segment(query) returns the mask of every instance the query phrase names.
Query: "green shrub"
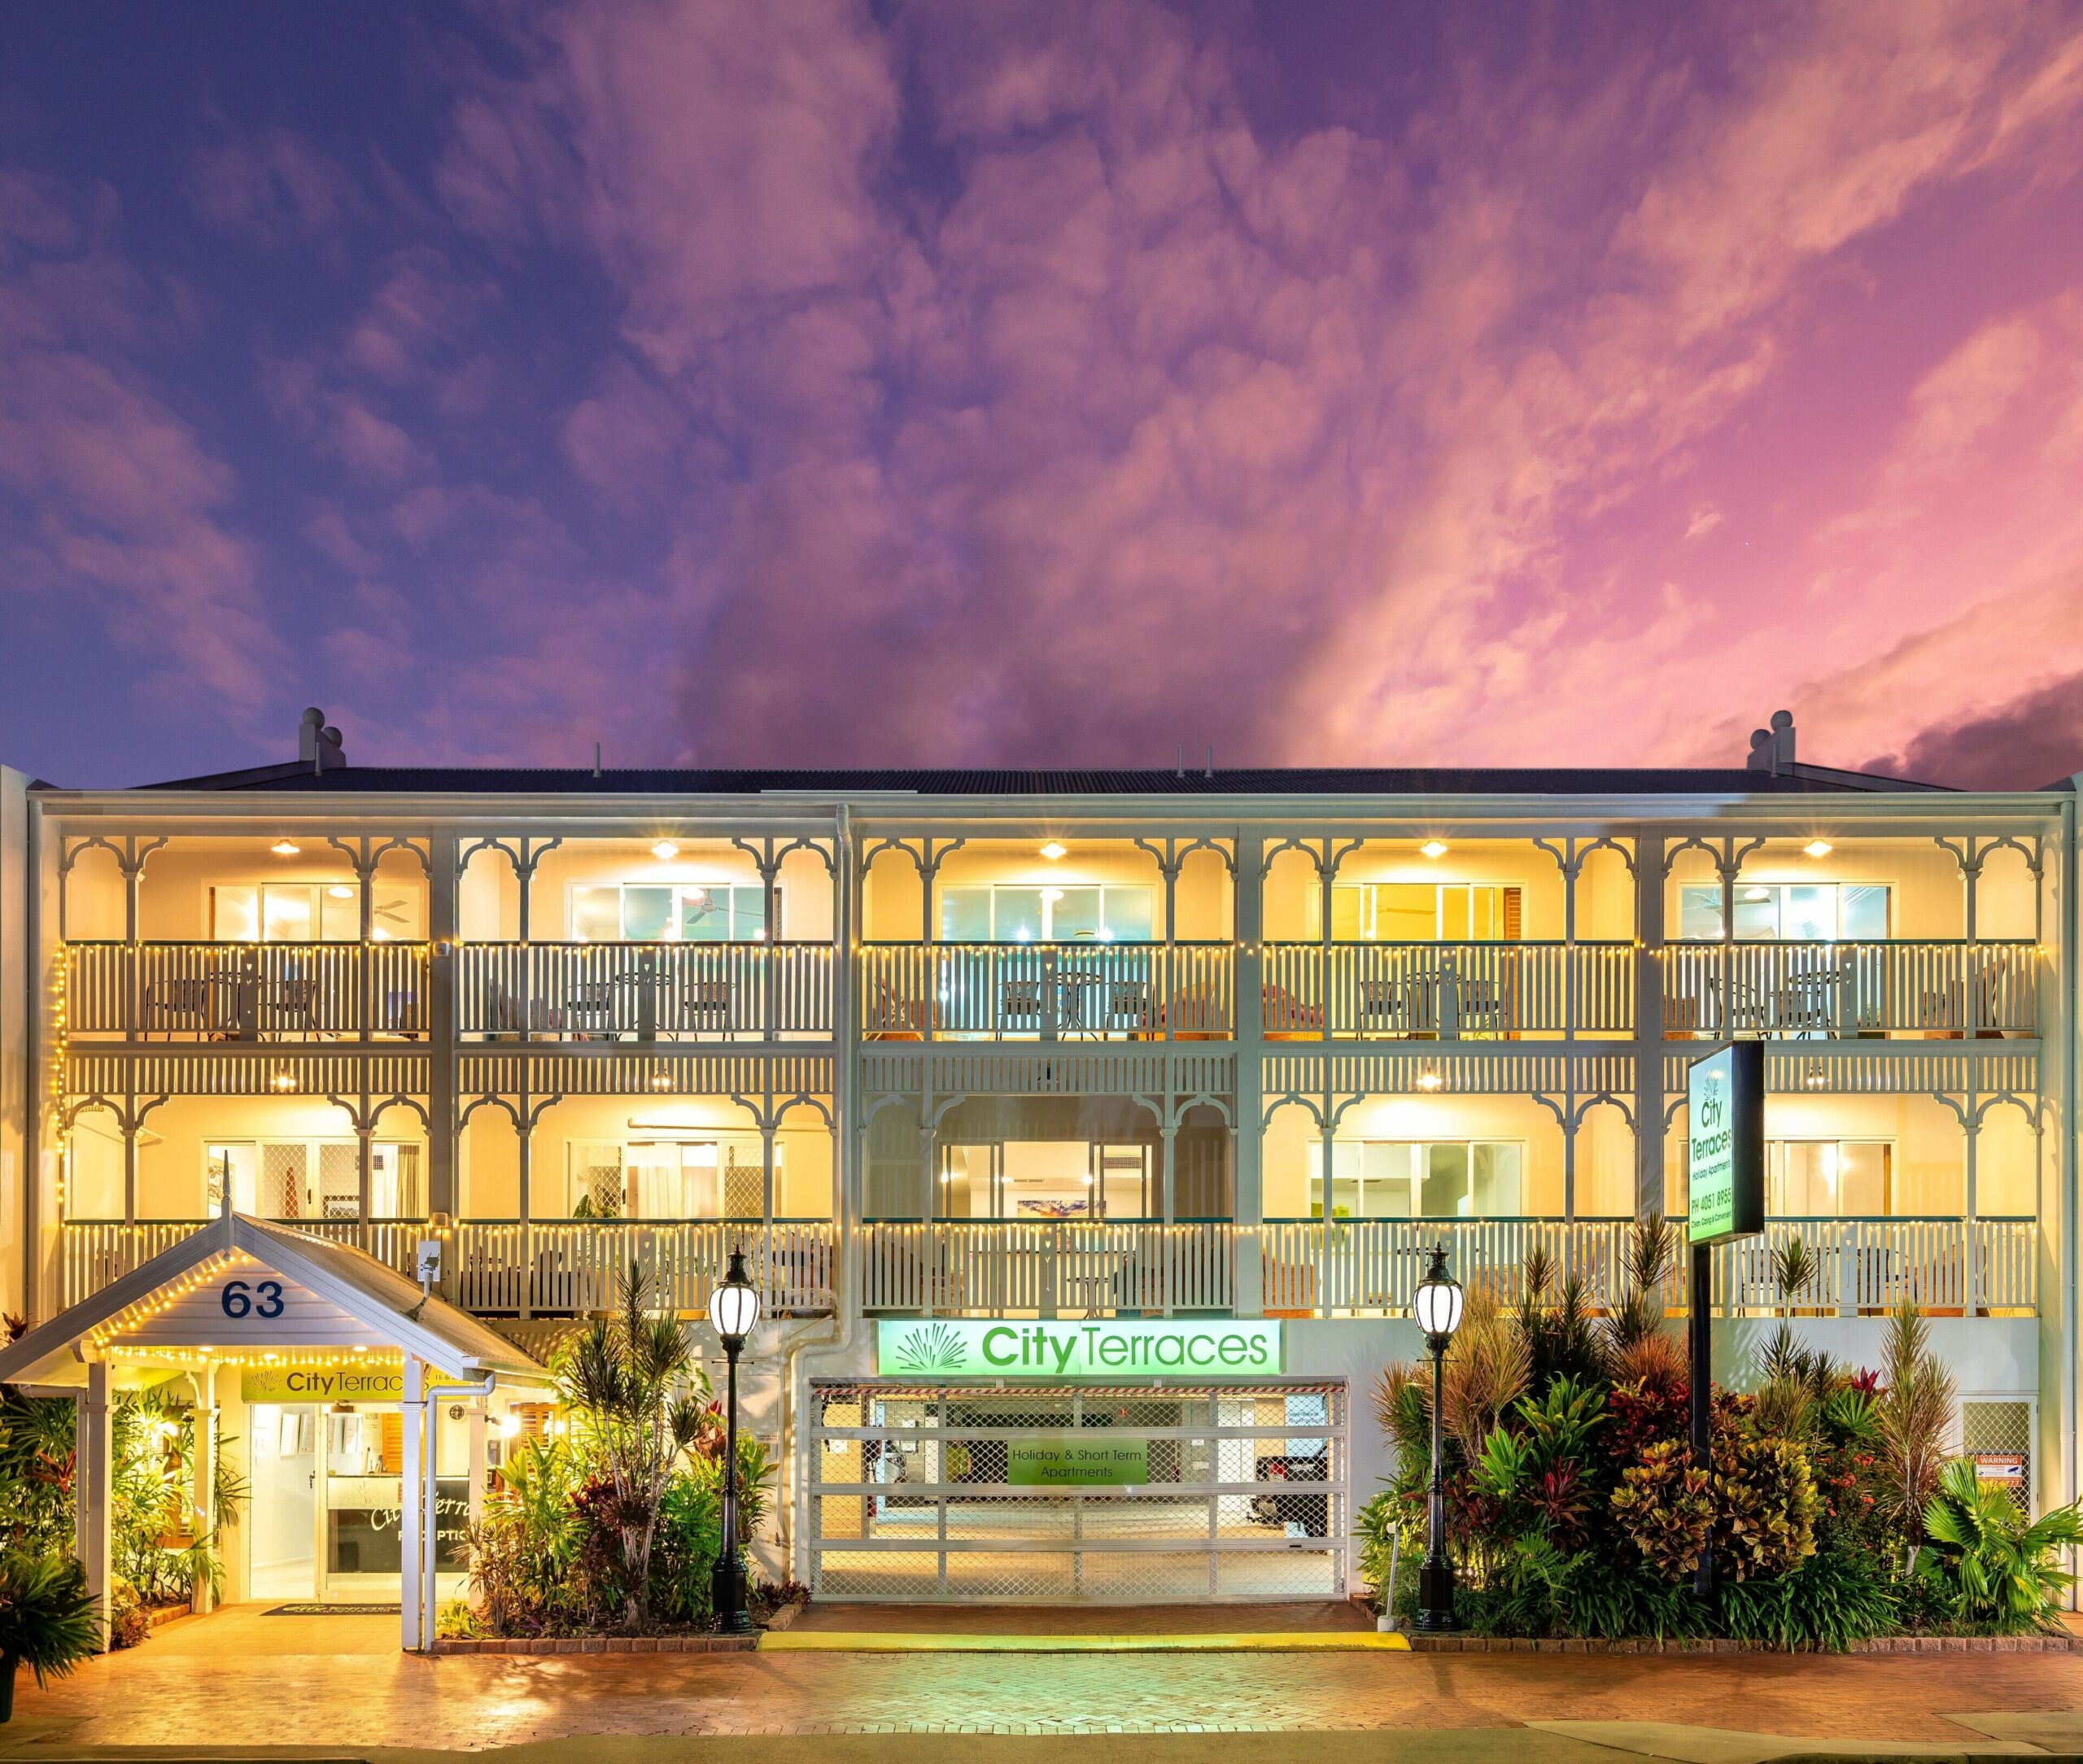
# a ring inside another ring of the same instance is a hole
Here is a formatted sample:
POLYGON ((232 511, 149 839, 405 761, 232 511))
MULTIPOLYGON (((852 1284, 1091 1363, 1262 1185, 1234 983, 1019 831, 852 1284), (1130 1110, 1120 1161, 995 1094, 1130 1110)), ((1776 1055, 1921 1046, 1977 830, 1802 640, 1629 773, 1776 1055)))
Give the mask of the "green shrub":
POLYGON ((1783 1438, 1733 1427, 1716 1437, 1712 1452, 1712 1489, 1715 1510, 1712 1536, 1716 1574, 1721 1579, 1739 1581, 1788 1574, 1814 1552, 1814 1520, 1819 1508, 1806 1457, 1799 1446, 1783 1438))
POLYGON ((11 1683, 18 1663, 28 1665, 40 1688, 50 1678, 64 1676, 98 1649, 102 1640, 81 1565, 57 1554, 0 1549, 0 1670, 8 1682, 0 1685, 0 1696, 11 1700, 11 1683))
POLYGON ((1718 1588, 1722 1626, 1729 1636, 1797 1650, 1841 1650, 1854 1642, 1893 1631, 1900 1626, 1889 1560, 1857 1548, 1838 1546, 1811 1555, 1793 1572, 1775 1578, 1722 1581, 1718 1588))
POLYGON ((1926 1544, 1919 1552, 1917 1573, 1938 1589, 1957 1622, 2009 1634, 2054 1627, 2074 1576, 2057 1566, 2057 1555, 2083 1538, 2083 1517, 2076 1505, 2056 1509, 2027 1526, 2007 1493, 1979 1479, 1974 1462, 1963 1458, 1946 1465, 1922 1517, 1926 1544))
POLYGON ((1639 1555, 1644 1570, 1661 1584, 1678 1584, 1692 1575, 1714 1517, 1709 1471, 1692 1465, 1689 1448, 1675 1440, 1662 1440, 1645 1448, 1637 1463, 1623 1470, 1611 1504, 1621 1531, 1639 1555))

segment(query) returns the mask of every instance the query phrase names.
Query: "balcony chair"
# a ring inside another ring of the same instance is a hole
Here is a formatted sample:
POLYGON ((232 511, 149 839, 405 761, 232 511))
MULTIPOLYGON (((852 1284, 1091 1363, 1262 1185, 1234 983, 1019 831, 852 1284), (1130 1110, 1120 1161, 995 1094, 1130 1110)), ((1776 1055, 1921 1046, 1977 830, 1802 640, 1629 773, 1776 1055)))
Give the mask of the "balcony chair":
POLYGON ((171 979, 148 984, 144 993, 145 1033, 148 1035, 155 1028, 171 1040, 177 1031, 188 1031, 202 1037, 221 1037, 225 1033, 215 1004, 217 989, 222 983, 217 976, 171 979))
POLYGON ((562 1014, 574 1040, 618 1039, 619 1024, 617 993, 619 980, 578 982, 571 986, 564 1003, 562 1014))
POLYGON ((711 1033, 728 1037, 733 1030, 732 1005, 733 983, 727 980, 690 980, 683 984, 678 1002, 679 1029, 699 1033, 711 1033))
POLYGON ((886 980, 877 980, 862 1028, 863 1039, 906 1041, 923 1041, 928 1020, 927 1001, 922 998, 904 998, 886 980))
POLYGON ((1000 981, 998 1032, 1002 1034, 1009 1030, 1041 1032, 1044 1025, 1046 991, 1051 982, 1025 978, 1000 981))
POLYGON ((1286 988, 1269 983, 1262 989, 1264 1039, 1269 1041, 1321 1040, 1324 1020, 1322 1006, 1301 1001, 1286 988))
POLYGON ((263 1030, 278 1036, 286 1035, 294 1028, 306 1038, 317 1038, 321 1034, 317 1011, 318 982, 315 976, 290 974, 268 983, 260 983, 259 1007, 263 1030))

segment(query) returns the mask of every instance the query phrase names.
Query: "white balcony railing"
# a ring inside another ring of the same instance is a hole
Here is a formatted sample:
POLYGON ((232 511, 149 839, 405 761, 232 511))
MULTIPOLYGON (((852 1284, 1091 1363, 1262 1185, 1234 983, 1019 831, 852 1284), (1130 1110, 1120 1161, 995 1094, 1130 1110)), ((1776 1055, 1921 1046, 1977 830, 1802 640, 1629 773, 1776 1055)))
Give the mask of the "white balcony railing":
MULTIPOLYGON (((68 1307, 94 1294, 207 1225, 207 1220, 136 1221, 68 1220, 60 1233, 56 1269, 59 1307, 68 1307)), ((408 1220, 290 1220, 275 1221, 287 1228, 361 1249, 400 1272, 410 1273, 415 1266, 417 1246, 430 1229, 424 1221, 408 1220)))
POLYGON ((1746 1035, 1836 1038, 1921 1035, 1948 1039, 2037 1034, 2037 955, 2031 942, 1944 942, 1892 941, 1836 943, 1750 942, 1667 945, 1661 951, 1665 1034, 1714 1038, 1746 1035))
POLYGON ((1265 1034, 1275 1039, 1515 1037, 1522 1035, 1625 1036, 1631 1033, 1635 950, 1631 943, 1439 942, 1268 944, 1263 953, 1263 1021, 1265 1034))
POLYGON ((586 1040, 788 1039, 830 1037, 833 1025, 833 950, 829 943, 475 943, 459 948, 456 960, 458 1028, 462 1036, 508 1039, 586 1040))
POLYGON ((1063 1316, 1159 1315, 1182 1311, 1221 1311, 1230 1306, 1235 1227, 1225 1221, 945 1220, 871 1222, 862 1228, 862 1308, 871 1311, 1063 1316))
MULTIPOLYGON (((1516 1299, 1530 1253, 1543 1247, 1560 1277, 1579 1277, 1594 1308, 1609 1308, 1622 1295, 1629 1220, 1272 1220, 1252 1230, 1224 1221, 874 1221, 861 1228, 862 1308, 870 1312, 1076 1316, 1228 1311, 1239 1255, 1256 1254, 1265 1314, 1293 1316, 1406 1316, 1429 1250, 1443 1242, 1456 1277, 1516 1299)), ((452 1227, 445 1260, 443 1294, 467 1310, 497 1314, 579 1315, 609 1308, 632 1259, 652 1273, 657 1303, 683 1313, 700 1313, 733 1247, 742 1247, 771 1311, 828 1312, 838 1303, 836 1229, 830 1221, 466 1221, 452 1227)), ((1798 1313, 1873 1316, 1906 1300, 1936 1314, 2036 1313, 2039 1249, 2037 1223, 2020 1219, 1773 1220, 1764 1233, 1714 1251, 1715 1315, 1769 1316, 1783 1306, 1769 1261, 1774 1247, 1796 1233, 1808 1245, 1814 1273, 1790 1302, 1798 1313)), ((194 1220, 68 1221, 59 1234, 55 1301, 61 1308, 89 1297, 203 1225, 194 1220)), ((296 1229, 355 1245, 408 1273, 427 1225, 417 1220, 283 1221, 296 1229)), ((1681 1315, 1689 1302, 1683 1257, 1664 1286, 1667 1311, 1681 1315)))
POLYGON ((920 1041, 946 1037, 1023 1039, 1228 1039, 1234 1033, 1234 950, 1229 944, 1055 943, 878 945, 860 952, 862 1033, 871 1039, 920 1041))
MULTIPOLYGON (((1406 1220, 1269 1221, 1261 1229, 1264 1303, 1269 1315, 1408 1315, 1415 1285, 1433 1245, 1444 1243, 1454 1275, 1465 1283, 1487 1285, 1509 1302, 1522 1295, 1525 1261, 1537 1245, 1547 1250, 1557 1278, 1579 1277, 1593 1308, 1610 1308, 1625 1291, 1627 1248, 1632 1223, 1625 1220, 1492 1219, 1469 1220, 1406 1220)), ((2037 1307, 2037 1229, 2025 1220, 1772 1220, 1762 1235, 1718 1247, 1714 1252, 1715 1315, 1769 1314, 1782 1303, 1770 1271, 1772 1247, 1794 1234, 1807 1244, 1816 1272, 1793 1301, 1795 1309, 1851 1315, 1880 1312, 1906 1300, 1937 1313, 2033 1312, 2037 1307)), ((1688 1304, 1687 1260, 1681 1255, 1664 1286, 1667 1309, 1681 1313, 1688 1304)))
POLYGON ((268 1041, 330 1039, 363 1035, 417 1037, 427 1033, 427 945, 404 942, 240 944, 215 942, 74 942, 66 947, 65 1033, 72 1039, 268 1041))
POLYGON ((769 1312, 829 1312, 836 1304, 835 1227, 828 1221, 776 1221, 771 1226, 753 1221, 551 1220, 522 1222, 465 1221, 455 1226, 445 1289, 462 1308, 473 1312, 517 1314, 583 1314, 612 1308, 631 1263, 648 1272, 653 1305, 684 1313, 700 1313, 725 1273, 732 1249, 745 1251, 749 1277, 760 1286, 769 1312))

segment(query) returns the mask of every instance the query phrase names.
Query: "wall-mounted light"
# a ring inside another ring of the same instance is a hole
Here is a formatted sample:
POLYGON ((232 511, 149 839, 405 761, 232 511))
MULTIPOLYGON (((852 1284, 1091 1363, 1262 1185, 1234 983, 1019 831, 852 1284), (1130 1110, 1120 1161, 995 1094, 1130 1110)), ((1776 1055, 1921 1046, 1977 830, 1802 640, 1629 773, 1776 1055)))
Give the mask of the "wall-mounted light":
POLYGON ((1420 1074, 1416 1081, 1417 1088, 1426 1092, 1435 1092, 1440 1089, 1443 1081, 1436 1072, 1427 1071, 1420 1074))
POLYGON ((650 848, 652 856, 662 862, 668 862, 679 856, 679 848, 674 842, 662 840, 650 848))
POLYGON ((1446 854, 1449 848, 1443 841, 1435 839, 1426 841, 1419 848, 1421 854, 1428 858, 1436 859, 1446 854))
POLYGON ((269 849, 273 854, 280 857, 293 857, 299 854, 300 847, 287 838, 283 838, 274 843, 269 849))
POLYGON ((655 1091, 664 1091, 671 1089, 671 1079, 669 1074, 662 1072, 653 1075, 650 1081, 650 1087, 655 1091))
POLYGON ((1059 860, 1067 855, 1068 848, 1059 842, 1052 840, 1044 844, 1040 849, 1040 854, 1044 858, 1052 862, 1059 860))
POLYGON ((271 1081, 273 1088, 279 1092, 286 1092, 295 1088, 295 1080, 293 1075, 286 1070, 278 1070, 273 1075, 271 1081))
POLYGON ((1802 849, 1808 857, 1819 859, 1828 856, 1832 852, 1834 846, 1829 842, 1820 838, 1807 843, 1802 849))

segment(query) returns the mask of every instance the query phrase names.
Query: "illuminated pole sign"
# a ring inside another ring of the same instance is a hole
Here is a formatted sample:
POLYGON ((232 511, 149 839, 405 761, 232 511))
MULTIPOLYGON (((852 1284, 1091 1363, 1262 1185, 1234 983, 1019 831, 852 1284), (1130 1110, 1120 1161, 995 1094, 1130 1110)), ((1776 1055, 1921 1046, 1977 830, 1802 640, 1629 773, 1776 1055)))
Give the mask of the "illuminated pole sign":
POLYGON ((1696 1246, 1762 1231, 1764 1223, 1762 1044, 1752 1041, 1734 1043, 1691 1064, 1688 1081, 1688 1241, 1696 1246))
POLYGON ((1216 1320, 1175 1322, 964 1319, 882 1321, 876 1325, 877 1373, 881 1376, 1019 1379, 1124 1378, 1156 1376, 1247 1376, 1279 1373, 1282 1369, 1282 1341, 1279 1323, 1216 1320))

